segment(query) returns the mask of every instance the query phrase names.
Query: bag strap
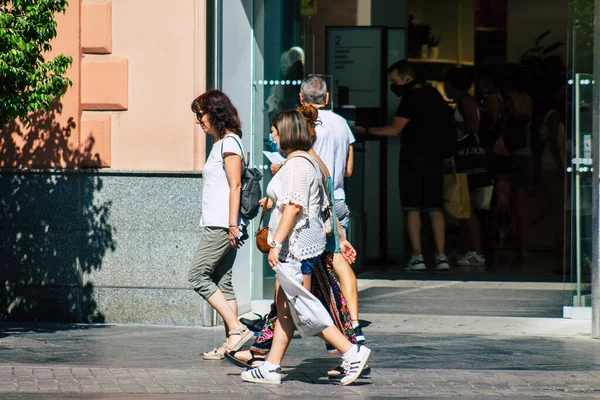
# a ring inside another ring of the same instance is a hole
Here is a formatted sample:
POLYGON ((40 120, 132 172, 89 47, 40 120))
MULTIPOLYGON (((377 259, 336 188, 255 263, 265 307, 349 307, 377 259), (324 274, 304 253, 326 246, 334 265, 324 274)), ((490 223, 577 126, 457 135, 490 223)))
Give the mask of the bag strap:
POLYGON ((263 203, 262 210, 260 220, 258 226, 258 228, 256 232, 258 235, 258 233, 262 228, 262 223, 264 219, 267 209, 267 204, 269 200, 268 197, 267 197, 264 204, 263 203))
MULTIPOLYGON (((332 207, 331 200, 331 196, 327 187, 326 180, 327 177, 330 177, 328 171, 324 170, 322 165, 321 164, 317 162, 320 171, 322 176, 322 182, 321 182, 324 189, 325 194, 328 200, 328 202, 332 207)), ((300 157, 306 160, 317 170, 317 168, 310 158, 302 154, 298 154, 290 158, 293 158, 300 157)))
MULTIPOLYGON (((233 137, 231 137, 236 143, 237 144, 239 148, 241 153, 240 155, 242 159, 243 165, 247 165, 243 154, 243 150, 241 145, 237 139, 233 137)), ((221 148, 221 154, 223 161, 224 159, 223 150, 224 140, 229 136, 227 135, 222 139, 221 148)))
MULTIPOLYGON (((267 196, 267 198, 265 202, 262 207, 262 210, 260 220, 258 225, 257 234, 262 228, 262 223, 267 210, 267 204, 269 200, 267 196)), ((301 155, 297 155, 290 158, 301 157, 305 159, 311 163, 315 169, 317 169, 316 168, 310 159, 301 155)))

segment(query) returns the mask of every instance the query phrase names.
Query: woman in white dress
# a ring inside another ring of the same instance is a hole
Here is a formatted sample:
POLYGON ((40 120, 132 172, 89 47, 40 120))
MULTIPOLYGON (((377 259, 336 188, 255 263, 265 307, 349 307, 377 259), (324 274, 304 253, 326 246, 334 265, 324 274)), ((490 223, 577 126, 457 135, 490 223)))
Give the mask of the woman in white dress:
MULTIPOLYGON (((312 146, 306 119, 299 111, 283 111, 279 126, 280 148, 287 156, 287 161, 271 181, 267 189, 267 196, 274 205, 269 225, 269 241, 271 248, 268 256, 269 266, 275 267, 281 264, 301 272, 301 261, 319 256, 324 252, 326 245, 326 237, 322 216, 326 201, 319 164, 308 152, 312 146)), ((286 295, 280 286, 276 298, 278 318, 275 324, 273 342, 267 359, 260 367, 243 372, 242 379, 251 382, 277 384, 281 383, 282 374, 280 366, 295 329, 286 295)), ((343 354, 344 377, 340 380, 342 385, 350 384, 358 378, 368 359, 371 350, 366 347, 353 345, 335 326, 330 326, 317 334, 343 354)))

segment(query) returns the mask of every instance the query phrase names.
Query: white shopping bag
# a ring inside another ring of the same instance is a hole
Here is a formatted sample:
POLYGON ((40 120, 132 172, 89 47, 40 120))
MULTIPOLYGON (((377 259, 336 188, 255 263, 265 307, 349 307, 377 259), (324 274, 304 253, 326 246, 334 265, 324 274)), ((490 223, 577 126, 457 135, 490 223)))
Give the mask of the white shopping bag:
POLYGON ((298 278, 302 279, 300 271, 286 264, 281 264, 273 268, 281 287, 286 294, 290 308, 293 320, 297 329, 303 338, 314 336, 330 326, 334 326, 334 322, 325 308, 319 300, 299 283, 298 278))
POLYGON ((480 210, 489 210, 492 197, 493 193, 494 186, 487 186, 481 187, 475 189, 473 193, 474 199, 474 205, 475 209, 480 210))

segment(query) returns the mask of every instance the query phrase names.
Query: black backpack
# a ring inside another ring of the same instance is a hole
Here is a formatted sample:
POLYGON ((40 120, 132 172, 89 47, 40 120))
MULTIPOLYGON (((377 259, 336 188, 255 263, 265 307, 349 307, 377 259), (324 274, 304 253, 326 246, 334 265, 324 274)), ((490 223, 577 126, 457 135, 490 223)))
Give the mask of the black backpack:
MULTIPOLYGON (((242 184, 240 200, 240 215, 245 219, 250 220, 256 217, 260 208, 259 201, 261 198, 261 191, 260 182, 262 178, 262 173, 256 168, 248 168, 243 154, 243 150, 238 140, 234 138, 242 153, 242 184)), ((223 160, 223 143, 222 141, 221 149, 221 153, 223 160)))

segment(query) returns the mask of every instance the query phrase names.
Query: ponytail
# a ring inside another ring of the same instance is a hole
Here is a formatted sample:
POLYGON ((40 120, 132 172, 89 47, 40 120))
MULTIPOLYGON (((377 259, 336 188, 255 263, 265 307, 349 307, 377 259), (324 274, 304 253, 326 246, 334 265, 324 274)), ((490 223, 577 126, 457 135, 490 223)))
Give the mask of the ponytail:
POLYGON ((316 135, 315 126, 321 122, 318 119, 318 111, 313 105, 304 104, 297 107, 297 111, 299 112, 306 118, 310 137, 313 143, 313 145, 316 140, 316 135))

